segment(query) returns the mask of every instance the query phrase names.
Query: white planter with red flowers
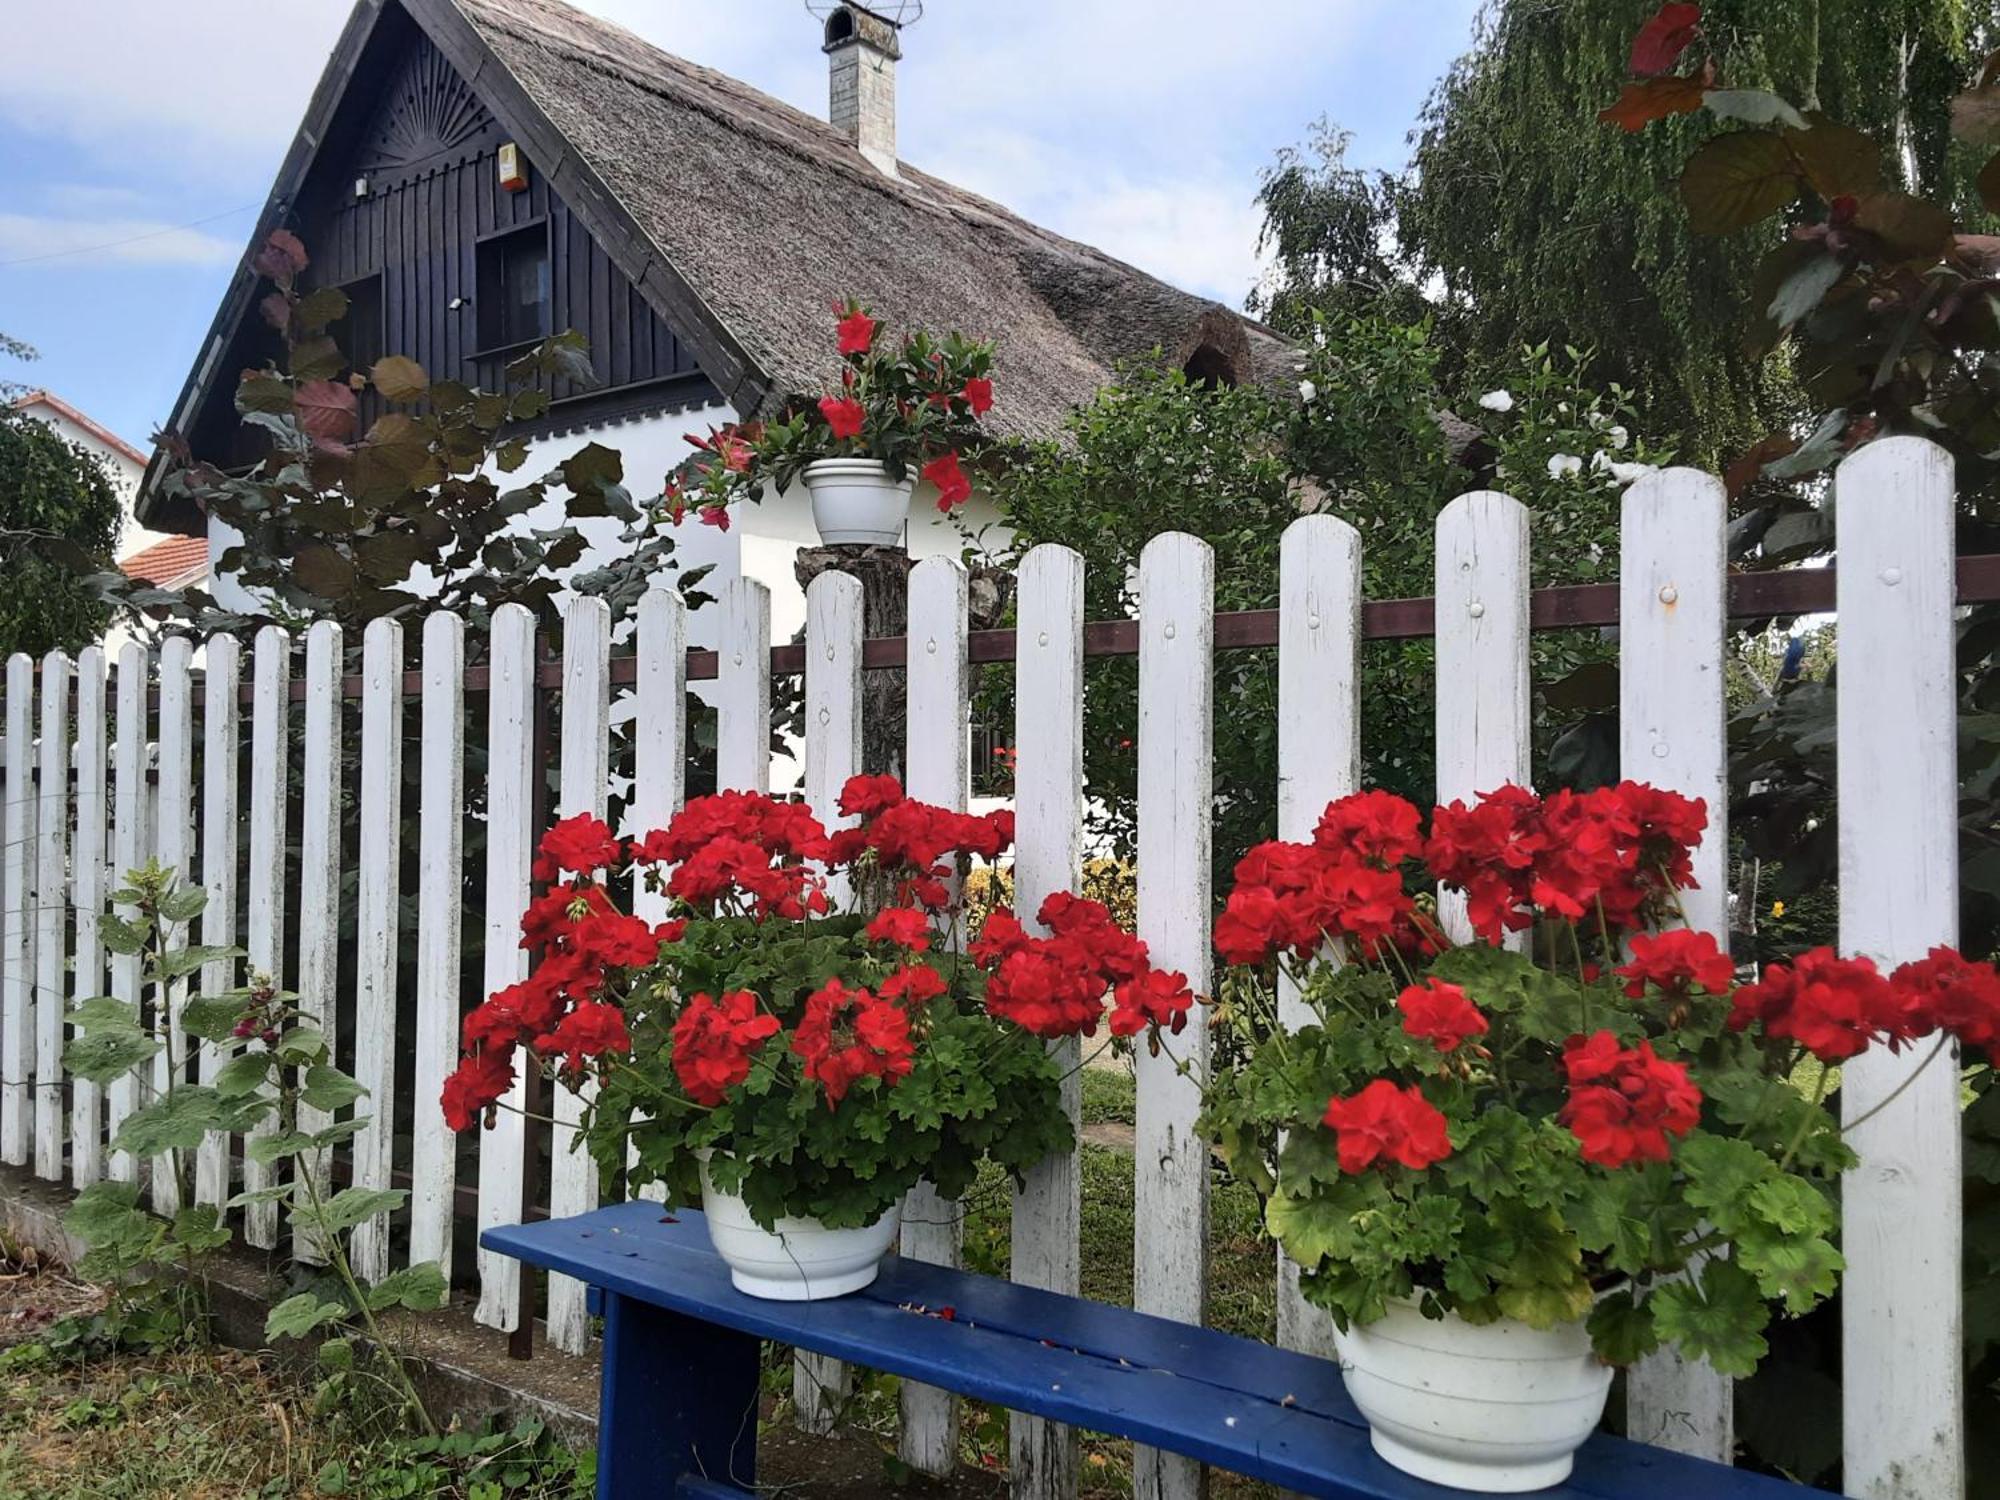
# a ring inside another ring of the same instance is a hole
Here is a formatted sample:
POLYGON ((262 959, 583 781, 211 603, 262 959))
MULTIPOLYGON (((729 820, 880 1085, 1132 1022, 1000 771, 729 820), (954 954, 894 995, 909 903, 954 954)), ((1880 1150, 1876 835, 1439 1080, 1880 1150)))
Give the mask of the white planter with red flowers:
POLYGON ((733 1286, 748 1295, 769 1300, 790 1301, 824 1300, 857 1291, 876 1280, 882 1260, 897 1242, 901 1207, 892 1207, 872 1223, 854 1228, 832 1228, 811 1217, 781 1217, 768 1229, 758 1223, 740 1195, 716 1187, 705 1161, 702 1168, 702 1201, 711 1241, 717 1253, 729 1267, 733 1286))
POLYGON ((815 526, 823 543, 894 546, 902 542, 915 480, 907 471, 900 480, 891 478, 884 461, 864 458, 828 458, 809 463, 800 478, 809 495, 815 526))
POLYGON ((1595 1429, 1605 1408, 1613 1371, 1595 1355, 1585 1323, 1578 1319, 1541 1330, 1509 1317, 1476 1326, 1454 1313, 1427 1319, 1413 1299, 1391 1302, 1383 1318, 1334 1333, 1346 1388, 1370 1426, 1372 1446, 1391 1466, 1432 1482, 1487 1494, 1522 1493, 1552 1486, 1569 1477, 1575 1452, 1595 1429))
POLYGON ((935 487, 938 511, 949 516, 969 499, 973 488, 961 458, 974 458, 990 439, 980 420, 993 405, 992 344, 916 331, 896 343, 876 339, 881 324, 850 300, 836 307, 835 344, 841 360, 839 384, 817 398, 796 395, 771 419, 730 425, 688 439, 699 451, 669 478, 661 503, 677 523, 693 508, 705 524, 727 527, 730 506, 802 483, 808 491, 816 525, 824 543, 895 546, 902 541, 916 477, 935 487))

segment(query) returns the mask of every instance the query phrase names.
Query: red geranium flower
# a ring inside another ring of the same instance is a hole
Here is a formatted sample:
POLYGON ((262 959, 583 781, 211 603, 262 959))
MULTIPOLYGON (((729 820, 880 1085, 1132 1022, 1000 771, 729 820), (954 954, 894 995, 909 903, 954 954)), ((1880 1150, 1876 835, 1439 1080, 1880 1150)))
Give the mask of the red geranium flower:
POLYGON ((891 943, 914 950, 928 949, 931 936, 928 916, 923 910, 909 908, 887 908, 877 914, 866 926, 866 935, 871 941, 891 943))
POLYGON ((837 324, 838 351, 842 356, 865 355, 871 348, 874 335, 879 323, 858 307, 851 307, 837 324))
POLYGON ((1734 964, 1710 933, 1682 928, 1656 934, 1638 933, 1630 939, 1631 960, 1614 971, 1627 980, 1624 991, 1629 998, 1642 998, 1648 984, 1668 996, 1683 997, 1696 985, 1710 995, 1726 995, 1734 981, 1734 964))
POLYGON ((1938 1028, 1951 1033, 1966 1045, 1981 1048, 1991 1057, 2000 1057, 2000 979, 1991 963, 1969 961, 1951 947, 1933 947, 1926 958, 1901 965, 1890 977, 1901 1026, 1910 1036, 1938 1028))
POLYGON ((865 408, 853 398, 828 396, 820 399, 818 406, 824 417, 835 440, 844 440, 860 435, 865 417, 865 408))
POLYGON ((1442 1053, 1454 1052, 1467 1038, 1483 1035, 1489 1031, 1489 1023, 1460 987, 1431 977, 1422 984, 1404 988, 1396 1003, 1403 1016, 1403 1030, 1413 1037, 1429 1041, 1442 1053))
POLYGON ((574 1006, 551 1033, 535 1039, 536 1050, 547 1055, 561 1054, 564 1071, 579 1072, 586 1059, 599 1057, 607 1053, 629 1054, 631 1045, 622 1010, 617 1005, 599 1001, 585 1001, 574 1006))
POLYGON ((1451 1154, 1445 1117, 1414 1086, 1400 1087, 1388 1079, 1377 1078, 1354 1096, 1332 1098, 1325 1108, 1324 1123, 1337 1132, 1338 1165, 1343 1173, 1357 1174, 1384 1157, 1413 1170, 1423 1170, 1451 1154))
POLYGON ((928 963, 918 962, 904 965, 890 974, 878 987, 880 996, 886 1000, 895 1000, 908 1007, 919 1008, 945 993, 948 987, 944 978, 928 963))
POLYGON ((1417 850, 1421 841, 1421 814, 1409 801, 1386 791, 1372 790, 1338 799, 1327 806, 1314 831, 1313 844, 1335 855, 1345 853, 1391 865, 1399 864, 1417 850))
POLYGON ((648 964, 658 958, 661 940, 651 925, 639 917, 618 913, 593 917, 577 926, 573 939, 578 950, 603 966, 638 966, 648 964))
POLYGON ((894 775, 854 775, 843 786, 839 799, 839 810, 844 815, 863 818, 873 817, 905 799, 904 787, 894 775))
POLYGON ((1767 966, 1759 982, 1737 989, 1728 1026, 1735 1031, 1759 1021, 1768 1035, 1797 1041, 1824 1062, 1839 1062, 1860 1053, 1880 1034, 1895 1043, 1908 1038, 1895 994, 1870 958, 1839 958, 1831 948, 1820 947, 1799 955, 1791 964, 1767 966))
POLYGON ((727 992, 719 1003, 707 994, 695 994, 676 1022, 672 1034, 672 1063, 676 1076, 692 1100, 709 1108, 722 1104, 726 1091, 749 1076, 753 1055, 762 1042, 782 1029, 776 1017, 760 1010, 756 996, 748 991, 727 992))
POLYGON ((558 868, 580 874, 588 874, 616 863, 620 856, 622 846, 602 819, 585 812, 562 820, 551 826, 540 842, 540 854, 558 868))
POLYGON ((1149 1024, 1161 1025, 1178 1035, 1184 1028, 1194 999, 1184 973, 1151 970, 1119 985, 1114 992, 1114 1004, 1108 1019, 1108 1028, 1114 1036, 1127 1037, 1135 1035, 1149 1024))
POLYGON ((486 1051, 465 1057, 444 1083, 440 1102, 449 1130, 463 1131, 479 1121, 512 1087, 514 1080, 512 1048, 486 1051))
POLYGON ((982 377, 971 377, 966 380, 962 394, 974 416, 982 416, 993 404, 991 379, 982 377))
POLYGON ((854 1082, 870 1075, 892 1082, 908 1074, 915 1060, 907 1013, 895 1004, 879 999, 866 989, 850 990, 836 977, 807 999, 805 1012, 794 1033, 791 1047, 803 1060, 805 1076, 822 1084, 830 1108, 836 1108, 854 1082))
POLYGON ((1583 1159, 1615 1170, 1633 1160, 1667 1160, 1670 1150, 1667 1134, 1684 1135, 1698 1123, 1702 1098, 1683 1065, 1657 1056, 1648 1040, 1631 1049, 1621 1047, 1612 1032, 1599 1031, 1588 1037, 1572 1037, 1565 1045, 1564 1061, 1571 1094, 1558 1117, 1578 1139, 1583 1159))
POLYGON ((970 481, 961 468, 956 452, 948 452, 924 465, 921 472, 923 478, 939 490, 937 505, 939 510, 947 513, 970 497, 972 490, 970 481))

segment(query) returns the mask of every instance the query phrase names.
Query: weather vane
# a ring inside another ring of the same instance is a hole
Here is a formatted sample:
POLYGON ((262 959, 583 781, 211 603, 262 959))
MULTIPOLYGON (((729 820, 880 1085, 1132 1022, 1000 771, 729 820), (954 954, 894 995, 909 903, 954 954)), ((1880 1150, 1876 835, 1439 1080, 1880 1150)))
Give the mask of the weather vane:
POLYGON ((849 9, 863 11, 878 18, 899 30, 921 19, 924 11, 924 0, 876 0, 866 5, 847 3, 847 0, 805 0, 805 7, 815 18, 825 21, 832 13, 849 9))

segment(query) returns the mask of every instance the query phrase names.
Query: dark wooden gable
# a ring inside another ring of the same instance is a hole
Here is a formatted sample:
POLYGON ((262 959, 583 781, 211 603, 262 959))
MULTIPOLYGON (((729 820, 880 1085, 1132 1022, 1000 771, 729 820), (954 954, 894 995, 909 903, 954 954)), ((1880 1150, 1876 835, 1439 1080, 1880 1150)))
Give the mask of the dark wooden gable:
MULTIPOLYGON (((570 427, 703 403, 715 397, 689 346, 666 324, 550 185, 541 165, 527 156, 529 187, 513 193, 499 187, 498 155, 509 134, 444 54, 399 6, 386 7, 284 220, 308 247, 311 285, 337 285, 350 292, 350 319, 333 330, 345 353, 361 365, 390 352, 414 358, 435 376, 498 388, 505 365, 523 346, 497 339, 482 306, 481 258, 503 237, 547 247, 550 331, 574 328, 587 338, 597 385, 554 384, 550 414, 537 427, 570 427)), ((197 456, 224 463, 246 462, 261 449, 259 432, 241 428, 233 407, 234 373, 274 357, 277 342, 252 311, 234 333, 222 371, 207 391, 189 433, 197 456)))

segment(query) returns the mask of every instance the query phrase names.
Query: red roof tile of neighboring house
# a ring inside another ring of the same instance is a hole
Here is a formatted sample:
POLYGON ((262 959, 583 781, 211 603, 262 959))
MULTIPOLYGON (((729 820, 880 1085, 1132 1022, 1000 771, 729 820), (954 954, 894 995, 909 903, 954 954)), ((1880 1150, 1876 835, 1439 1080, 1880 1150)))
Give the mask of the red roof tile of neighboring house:
POLYGON ((147 457, 126 441, 61 398, 44 389, 37 389, 26 393, 12 403, 18 410, 43 405, 87 432, 99 441, 135 463, 144 466, 147 457))
POLYGON ((161 587, 168 587, 206 575, 208 564, 208 545, 205 537, 184 537, 174 536, 145 548, 122 561, 118 566, 129 577, 144 580, 161 587))

